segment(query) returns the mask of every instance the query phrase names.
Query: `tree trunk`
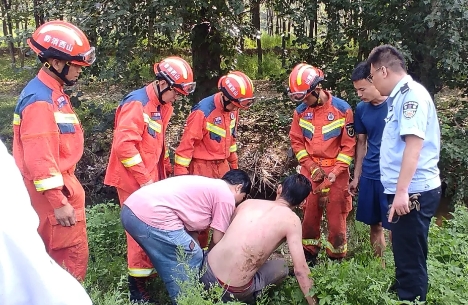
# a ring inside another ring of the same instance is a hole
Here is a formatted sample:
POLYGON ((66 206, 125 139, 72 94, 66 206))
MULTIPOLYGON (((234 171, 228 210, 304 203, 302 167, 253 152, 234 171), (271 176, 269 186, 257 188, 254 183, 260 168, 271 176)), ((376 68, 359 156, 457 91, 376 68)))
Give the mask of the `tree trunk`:
POLYGON ((221 66, 221 53, 222 51, 220 45, 223 42, 221 36, 217 29, 211 27, 207 21, 194 26, 192 30, 192 41, 191 45, 192 57, 192 64, 197 87, 193 95, 193 104, 197 103, 203 98, 217 92, 217 82, 222 73, 221 66))
POLYGON ((10 14, 11 4, 11 0, 9 2, 6 0, 2 0, 2 24, 3 28, 4 36, 7 37, 7 43, 9 50, 10 55, 12 64, 16 63, 15 53, 15 49, 13 41, 13 37, 12 35, 13 31, 12 22, 10 14))
POLYGON ((44 16, 43 11, 41 5, 41 0, 34 0, 33 3, 34 16, 35 24, 36 28, 37 28, 45 22, 44 20, 44 16))
POLYGON ((281 56, 282 62, 282 67, 285 68, 286 68, 286 24, 283 18, 282 21, 282 28, 283 32, 282 37, 282 46, 281 48, 282 52, 281 56))
POLYGON ((257 31, 257 37, 256 41, 257 45, 257 72, 259 77, 261 77, 263 73, 262 68, 262 61, 263 63, 262 56, 261 34, 260 23, 260 0, 253 0, 251 1, 252 11, 252 23, 254 27, 257 31))

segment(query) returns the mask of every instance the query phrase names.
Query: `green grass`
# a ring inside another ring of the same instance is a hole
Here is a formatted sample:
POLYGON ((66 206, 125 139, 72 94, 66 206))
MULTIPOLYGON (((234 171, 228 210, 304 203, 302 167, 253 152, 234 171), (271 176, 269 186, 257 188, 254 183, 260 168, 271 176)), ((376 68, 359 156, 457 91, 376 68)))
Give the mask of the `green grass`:
MULTIPOLYGON (((266 50, 270 49, 274 49, 276 47, 281 47, 282 43, 282 35, 271 35, 273 36, 268 35, 265 31, 262 31, 261 38, 262 49, 266 50)), ((255 39, 247 38, 244 41, 244 45, 245 49, 256 49, 257 45, 255 39)), ((291 33, 290 35, 290 39, 286 41, 286 46, 287 48, 291 47, 291 42, 295 39, 295 35, 291 33)))
MULTIPOLYGON (((349 256, 341 263, 329 261, 325 256, 324 251, 320 252, 318 265, 310 270, 315 283, 311 292, 319 297, 321 305, 355 305, 405 304, 397 300, 397 295, 388 291, 394 279, 394 266, 390 245, 385 252, 386 269, 381 266, 381 260, 374 257, 373 252, 368 240, 369 228, 350 217, 349 226, 349 256)), ((120 304, 129 305, 127 294, 125 250, 125 235, 119 220, 119 206, 108 203, 97 205, 87 210, 90 261, 85 286, 95 304, 102 305, 120 304)), ((467 304, 468 292, 465 288, 468 283, 468 255, 468 211, 466 207, 457 206, 452 220, 444 222, 442 228, 433 224, 430 229, 428 267, 430 282, 427 305, 440 305, 467 304)), ((295 277, 288 277, 281 285, 268 287, 256 305, 276 304, 299 305, 306 304, 295 277)), ((192 274, 190 281, 182 284, 179 305, 203 305, 220 304, 221 289, 217 287, 209 291, 204 291, 203 287, 198 283, 197 276, 192 274)), ((160 279, 155 278, 149 289, 150 293, 163 304, 168 304, 168 296, 160 279)), ((232 301, 232 305, 241 303, 232 301)))
POLYGON ((280 75, 286 71, 281 65, 281 58, 274 54, 270 53, 263 54, 262 69, 262 76, 258 72, 258 61, 256 56, 252 56, 241 54, 238 55, 236 59, 237 61, 237 69, 243 72, 253 79, 257 80, 262 79, 270 78, 274 78, 280 75))

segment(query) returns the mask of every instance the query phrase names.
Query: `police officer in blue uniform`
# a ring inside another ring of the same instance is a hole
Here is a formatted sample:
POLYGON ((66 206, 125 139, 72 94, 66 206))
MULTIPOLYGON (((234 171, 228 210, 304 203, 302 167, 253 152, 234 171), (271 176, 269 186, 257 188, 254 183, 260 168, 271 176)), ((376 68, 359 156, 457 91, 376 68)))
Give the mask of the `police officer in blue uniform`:
POLYGON ((356 219, 370 226, 370 240, 376 256, 382 257, 384 250, 386 246, 383 228, 390 229, 390 226, 387 220, 388 202, 384 189, 380 180, 380 148, 385 121, 387 114, 387 106, 386 102, 387 96, 382 96, 372 83, 366 79, 370 72, 370 68, 368 62, 361 62, 356 66, 351 75, 351 79, 356 90, 357 94, 361 101, 356 108, 354 118, 354 128, 357 135, 357 141, 355 157, 354 176, 353 180, 349 185, 348 189, 351 195, 358 195, 356 219))
POLYGON ((382 138, 380 154, 381 181, 388 195, 389 207, 388 219, 391 224, 393 250, 396 269, 396 279, 395 288, 401 300, 415 301, 413 300, 425 301, 428 287, 427 265, 426 264, 428 249, 427 239, 430 222, 436 211, 441 197, 441 184, 438 165, 440 150, 440 129, 435 106, 429 93, 422 85, 416 82, 407 74, 405 61, 401 53, 395 48, 389 45, 383 45, 373 49, 367 60, 371 67, 371 72, 368 78, 382 95, 387 95, 388 112, 382 138))

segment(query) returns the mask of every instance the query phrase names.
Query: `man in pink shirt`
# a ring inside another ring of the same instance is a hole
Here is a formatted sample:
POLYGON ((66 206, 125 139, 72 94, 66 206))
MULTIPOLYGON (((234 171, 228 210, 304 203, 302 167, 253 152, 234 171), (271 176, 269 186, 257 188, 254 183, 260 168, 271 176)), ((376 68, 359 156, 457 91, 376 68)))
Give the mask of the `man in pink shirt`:
POLYGON ((241 170, 235 169, 228 172, 220 179, 210 178, 192 175, 178 176, 159 181, 141 188, 135 192, 124 202, 121 213, 121 220, 125 229, 145 251, 165 285, 173 304, 176 304, 176 299, 180 289, 176 280, 185 280, 187 276, 183 266, 178 259, 178 254, 183 248, 189 268, 200 268, 203 261, 203 252, 198 243, 198 234, 210 226, 213 230, 210 249, 221 240, 229 225, 236 206, 242 202, 251 189, 251 182, 247 173, 241 170))

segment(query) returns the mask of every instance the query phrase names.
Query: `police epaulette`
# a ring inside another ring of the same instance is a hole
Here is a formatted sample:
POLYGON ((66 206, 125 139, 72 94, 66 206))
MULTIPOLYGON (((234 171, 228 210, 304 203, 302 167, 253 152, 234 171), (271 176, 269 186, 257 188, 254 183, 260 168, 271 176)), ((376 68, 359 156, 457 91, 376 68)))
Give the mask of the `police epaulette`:
POLYGON ((409 92, 410 87, 409 89, 408 83, 405 83, 400 89, 401 94, 403 94, 407 92, 408 90, 409 92))

